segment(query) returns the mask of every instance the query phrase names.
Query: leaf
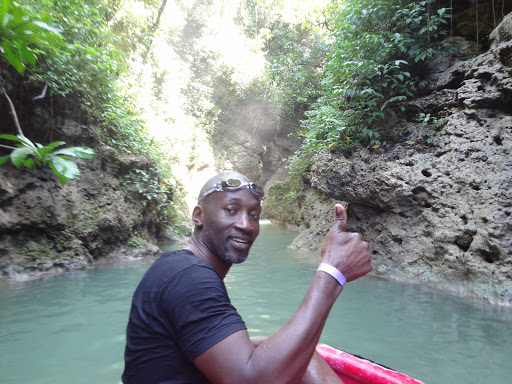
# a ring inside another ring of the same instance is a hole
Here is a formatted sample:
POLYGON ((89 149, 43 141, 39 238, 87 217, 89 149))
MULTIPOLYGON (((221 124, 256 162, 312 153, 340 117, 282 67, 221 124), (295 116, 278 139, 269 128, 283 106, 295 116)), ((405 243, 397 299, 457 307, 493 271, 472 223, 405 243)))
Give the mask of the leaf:
POLYGON ((51 156, 55 153, 53 152, 52 154, 52 152, 54 148, 65 144, 65 142, 61 141, 55 141, 46 146, 43 146, 39 144, 37 144, 39 148, 37 151, 39 160, 45 163, 49 161, 51 156))
POLYGON ((4 52, 6 58, 16 70, 20 73, 24 72, 26 68, 21 58, 21 54, 18 52, 11 49, 12 46, 10 42, 6 40, 2 40, 1 46, 4 52))
POLYGON ((32 51, 33 50, 28 49, 25 42, 21 43, 17 44, 17 46, 24 58, 33 66, 37 65, 36 64, 36 59, 32 51))
POLYGON ((18 168, 21 166, 29 155, 33 154, 34 149, 30 147, 19 147, 21 148, 17 148, 10 153, 10 157, 13 164, 18 168))
POLYGON ((69 179, 76 179, 79 175, 79 171, 78 167, 75 162, 61 158, 55 155, 49 162, 50 166, 56 175, 65 177, 69 179))
POLYGON ((17 135, 17 137, 21 143, 25 146, 29 147, 36 148, 35 144, 26 137, 22 135, 17 135))
POLYGON ((24 141, 18 137, 14 135, 10 134, 0 134, 0 139, 2 139, 24 143, 24 141))
POLYGON ((9 155, 5 155, 7 156, 0 157, 0 165, 7 163, 10 159, 10 156, 9 155))
POLYGON ((413 141, 406 141, 406 144, 413 145, 416 143, 413 141))
POLYGON ((3 6, 2 8, 4 13, 6 13, 10 8, 10 6, 11 0, 3 0, 3 6))
POLYGON ((21 38, 27 42, 39 45, 44 45, 45 41, 44 36, 39 33, 33 33, 33 32, 29 30, 25 30, 23 35, 19 38, 21 38))
POLYGON ((59 179, 59 181, 63 186, 67 181, 67 177, 59 173, 51 161, 49 164, 49 165, 55 175, 57 175, 59 179))
POLYGON ((94 157, 96 153, 93 149, 86 147, 68 147, 70 148, 65 148, 57 150, 52 154, 57 155, 66 155, 78 157, 84 159, 89 159, 94 157))
POLYGON ((59 146, 66 144, 65 142, 61 141, 56 141, 52 142, 46 146, 47 148, 52 149, 53 149, 59 146))
POLYGON ((5 28, 10 20, 12 20, 12 15, 9 13, 8 12, 10 8, 10 5, 11 1, 9 0, 4 0, 2 5, 1 14, 0 14, 2 21, 2 27, 5 28))
POLYGON ((46 30, 54 33, 57 34, 64 31, 59 27, 54 25, 50 25, 47 23, 42 21, 34 20, 32 23, 46 30))
POLYGON ((383 111, 388 104, 391 103, 398 101, 403 101, 407 99, 405 96, 396 96, 389 99, 382 105, 380 110, 383 111))
POLYGON ((30 169, 34 169, 36 168, 36 164, 33 158, 29 158, 25 160, 23 164, 28 168, 30 169))

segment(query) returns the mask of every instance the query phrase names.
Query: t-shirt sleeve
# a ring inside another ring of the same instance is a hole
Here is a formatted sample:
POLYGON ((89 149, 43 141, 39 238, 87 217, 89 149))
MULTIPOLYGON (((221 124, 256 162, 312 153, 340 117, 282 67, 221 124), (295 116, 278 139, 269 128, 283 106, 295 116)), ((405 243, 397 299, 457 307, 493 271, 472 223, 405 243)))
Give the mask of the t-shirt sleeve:
POLYGON ((240 316, 229 300, 225 285, 220 277, 214 270, 203 266, 193 265, 174 275, 162 291, 160 306, 168 319, 178 340, 178 344, 189 361, 193 360, 205 351, 235 332, 246 328, 245 324, 240 316))

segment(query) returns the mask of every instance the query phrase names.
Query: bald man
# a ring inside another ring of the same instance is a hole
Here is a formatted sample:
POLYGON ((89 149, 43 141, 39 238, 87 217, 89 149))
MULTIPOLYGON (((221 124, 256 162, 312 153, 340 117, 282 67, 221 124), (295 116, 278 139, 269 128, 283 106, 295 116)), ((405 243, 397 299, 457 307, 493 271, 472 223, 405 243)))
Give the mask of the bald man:
POLYGON ((367 274, 372 269, 367 245, 358 234, 345 232, 346 212, 340 204, 335 206, 336 221, 326 237, 321 252, 321 263, 299 308, 283 326, 266 338, 250 339, 244 322, 230 302, 223 280, 233 264, 241 263, 247 258, 251 247, 259 233, 259 220, 262 207, 263 189, 241 174, 227 171, 206 181, 192 214, 194 229, 190 242, 185 249, 164 253, 149 269, 134 293, 127 331, 123 382, 127 384, 186 383, 194 384, 209 383, 219 384, 258 383, 341 383, 341 381, 315 350, 330 309, 342 291, 344 284, 367 274))

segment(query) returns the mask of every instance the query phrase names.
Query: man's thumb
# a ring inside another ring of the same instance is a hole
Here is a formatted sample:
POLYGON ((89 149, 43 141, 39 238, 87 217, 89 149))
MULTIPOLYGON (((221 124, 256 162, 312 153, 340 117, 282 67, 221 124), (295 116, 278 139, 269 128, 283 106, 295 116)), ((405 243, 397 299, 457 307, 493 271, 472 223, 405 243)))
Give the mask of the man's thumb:
POLYGON ((345 231, 347 220, 347 214, 344 207, 340 204, 336 204, 335 206, 336 218, 336 222, 335 226, 338 231, 343 232, 345 231))

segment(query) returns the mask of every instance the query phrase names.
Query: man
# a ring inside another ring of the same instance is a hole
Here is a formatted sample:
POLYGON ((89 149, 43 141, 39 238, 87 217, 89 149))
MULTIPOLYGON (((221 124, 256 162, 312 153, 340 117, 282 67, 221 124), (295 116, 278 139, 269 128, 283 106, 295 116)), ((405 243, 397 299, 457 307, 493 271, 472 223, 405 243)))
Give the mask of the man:
POLYGON ((349 282, 366 274, 371 270, 370 257, 367 246, 359 234, 345 233, 346 213, 341 205, 335 205, 336 222, 327 235, 321 252, 322 262, 304 299, 295 313, 282 327, 265 339, 251 340, 242 319, 230 303, 223 281, 231 266, 244 261, 259 232, 259 220, 264 191, 239 173, 229 172, 220 174, 209 180, 201 190, 197 205, 192 212, 194 232, 185 250, 164 253, 148 270, 134 294, 128 327, 123 382, 129 384, 178 383, 234 383, 337 383, 341 382, 315 350, 330 309, 343 289, 344 279, 349 282))

